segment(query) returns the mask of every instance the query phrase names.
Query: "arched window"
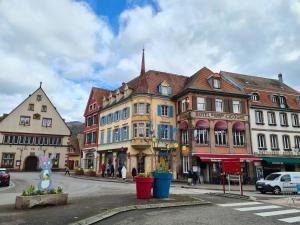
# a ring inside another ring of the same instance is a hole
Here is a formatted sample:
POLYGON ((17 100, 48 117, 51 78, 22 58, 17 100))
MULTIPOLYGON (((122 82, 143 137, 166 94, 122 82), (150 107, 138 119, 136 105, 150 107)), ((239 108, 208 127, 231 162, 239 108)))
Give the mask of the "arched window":
POLYGON ((259 94, 257 93, 252 93, 251 99, 254 101, 259 101, 260 99, 259 94))
POLYGON ((245 127, 244 123, 240 122, 236 122, 233 126, 232 130, 233 134, 233 145, 237 147, 244 146, 245 142, 245 127))
POLYGON ((194 138, 196 143, 199 144, 205 145, 208 144, 209 128, 209 124, 207 120, 198 120, 196 124, 196 129, 194 131, 194 138))
POLYGON ((226 146, 227 144, 227 123, 224 121, 218 121, 215 125, 215 145, 218 146, 226 146))

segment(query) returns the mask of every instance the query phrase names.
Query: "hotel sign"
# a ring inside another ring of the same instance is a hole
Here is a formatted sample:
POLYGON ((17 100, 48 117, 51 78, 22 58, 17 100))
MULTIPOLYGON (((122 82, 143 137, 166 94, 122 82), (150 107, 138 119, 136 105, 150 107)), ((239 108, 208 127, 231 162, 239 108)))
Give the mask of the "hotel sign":
POLYGON ((195 112, 195 116, 193 115, 195 117, 205 118, 212 119, 218 119, 231 120, 235 120, 246 121, 247 120, 247 116, 239 114, 225 113, 207 112, 195 112))

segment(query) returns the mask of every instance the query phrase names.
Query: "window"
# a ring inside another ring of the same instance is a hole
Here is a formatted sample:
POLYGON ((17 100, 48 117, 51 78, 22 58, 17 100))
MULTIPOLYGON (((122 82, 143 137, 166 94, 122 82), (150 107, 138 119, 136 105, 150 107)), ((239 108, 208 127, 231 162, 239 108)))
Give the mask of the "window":
POLYGON ((223 100, 221 99, 216 99, 215 102, 216 108, 216 112, 223 112, 223 100))
POLYGON ((146 105, 146 114, 150 114, 151 110, 151 106, 148 102, 146 105))
POLYGON ((168 125, 161 125, 161 139, 168 139, 168 132, 169 134, 168 129, 168 125))
POLYGON ((225 130, 216 130, 215 133, 215 142, 216 146, 225 146, 227 143, 227 131, 225 130))
POLYGON ((92 133, 87 133, 86 136, 86 144, 89 144, 96 143, 96 132, 90 132, 92 133))
POLYGON ((196 129, 194 132, 194 134, 195 140, 197 144, 208 144, 208 129, 196 129))
POLYGON ((46 105, 42 105, 41 112, 47 112, 47 106, 46 105))
POLYGON ((136 138, 138 137, 138 128, 137 124, 133 124, 133 137, 136 138))
POLYGON ((268 124, 271 125, 276 125, 276 121, 275 114, 274 112, 269 112, 267 113, 268 117, 268 124))
POLYGON ((299 119, 298 114, 292 114, 292 123, 293 127, 299 127, 300 126, 299 123, 299 119))
POLYGON ((100 143, 103 144, 104 144, 104 130, 99 131, 101 132, 100 135, 100 143))
POLYGON ((94 115, 93 116, 93 124, 97 124, 98 122, 98 115, 96 114, 94 115))
POLYGON ((181 133, 181 140, 182 144, 183 144, 187 145, 189 140, 188 135, 188 130, 182 130, 181 133))
POLYGON ((114 117, 114 121, 119 121, 120 119, 120 111, 116 111, 114 114, 115 118, 114 117))
POLYGON ((241 106, 240 101, 238 101, 234 100, 233 103, 233 113, 240 113, 241 111, 241 106))
POLYGON ((3 152, 2 157, 1 167, 8 168, 13 168, 14 166, 14 162, 15 154, 13 153, 4 153, 3 152))
POLYGON ((34 111, 34 104, 29 104, 28 109, 28 111, 34 111))
POLYGON ((150 136, 151 128, 151 124, 150 123, 146 123, 146 137, 149 138, 150 136))
POLYGON ((38 120, 40 120, 41 116, 39 113, 35 113, 34 115, 33 113, 33 119, 38 120))
POLYGON ((266 149, 266 144, 265 135, 261 134, 258 134, 258 149, 261 150, 266 150, 267 148, 266 149))
POLYGON ((252 101, 259 101, 260 99, 259 94, 257 93, 253 93, 251 97, 252 101))
POLYGON ((181 103, 181 112, 186 112, 188 108, 188 102, 189 102, 188 98, 186 98, 182 100, 181 103))
POLYGON ((255 116, 256 124, 263 124, 264 120, 263 122, 263 112, 261 111, 255 111, 255 116))
POLYGON ((282 136, 283 140, 283 146, 284 150, 291 150, 290 139, 288 135, 284 135, 282 136))
POLYGON ((20 116, 20 120, 19 124, 21 125, 28 126, 30 125, 30 117, 28 116, 20 116))
POLYGON ((128 89, 125 89, 124 92, 124 98, 128 97, 128 89))
POLYGON ((204 111, 205 111, 205 98, 201 97, 197 97, 197 110, 204 111))
POLYGON ((182 162, 183 166, 183 173, 188 173, 189 169, 189 161, 188 156, 183 156, 182 161, 183 159, 183 164, 182 162))
POLYGON ((245 138, 245 134, 244 136, 245 132, 243 131, 233 131, 233 145, 237 147, 242 146, 244 146, 245 138))
POLYGON ((278 138, 277 135, 271 134, 270 137, 271 146, 271 150, 279 150, 278 138))
POLYGON ((138 114, 144 114, 145 112, 145 104, 143 103, 139 103, 138 106, 138 114))
POLYGON ((123 119, 127 119, 129 116, 129 108, 127 107, 123 109, 123 119))
POLYGON ((272 95, 271 98, 272 103, 278 103, 278 96, 274 95, 272 95))
POLYGON ((161 94, 164 95, 168 95, 168 87, 166 86, 161 86, 161 94))
POLYGON ((122 140, 127 140, 128 138, 128 126, 124 126, 126 127, 122 127, 122 140))
POLYGON ((287 104, 286 106, 286 98, 283 96, 279 96, 279 100, 280 108, 286 108, 287 104))
POLYGON ((288 126, 288 121, 287 114, 285 113, 280 113, 280 122, 281 126, 288 126))
POLYGON ((43 118, 42 122, 42 126, 45 127, 52 127, 52 119, 50 118, 43 118))
POLYGON ((291 176, 287 174, 285 175, 283 175, 280 180, 282 182, 291 182, 291 176))
POLYGON ((296 150, 300 150, 300 136, 296 136, 294 137, 295 143, 295 148, 296 150))
POLYGON ((218 79, 213 79, 213 87, 216 89, 220 89, 220 80, 218 79))
POLYGON ((111 128, 108 128, 107 131, 107 143, 111 143, 111 128))
POLYGON ((37 101, 41 101, 42 99, 42 95, 37 95, 37 101))
POLYGON ((5 135, 3 139, 3 143, 6 144, 10 143, 9 142, 9 136, 7 135, 5 135))
POLYGON ((91 104, 89 107, 90 112, 93 108, 93 106, 91 104))
POLYGON ((113 130, 113 142, 118 142, 119 140, 119 129, 117 128, 113 130))
POLYGON ((161 115, 164 116, 168 116, 168 106, 164 105, 161 105, 161 109, 162 111, 161 115))
POLYGON ((144 137, 144 123, 139 123, 138 126, 138 131, 139 135, 137 136, 141 137, 144 137))

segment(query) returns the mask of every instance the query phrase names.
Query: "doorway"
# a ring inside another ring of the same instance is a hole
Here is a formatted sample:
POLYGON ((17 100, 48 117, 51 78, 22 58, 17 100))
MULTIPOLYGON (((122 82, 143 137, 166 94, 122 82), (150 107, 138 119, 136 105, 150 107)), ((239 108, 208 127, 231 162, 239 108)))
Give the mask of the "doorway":
POLYGON ((35 156, 28 156, 25 160, 25 166, 24 170, 27 171, 36 171, 38 166, 38 158, 35 156))

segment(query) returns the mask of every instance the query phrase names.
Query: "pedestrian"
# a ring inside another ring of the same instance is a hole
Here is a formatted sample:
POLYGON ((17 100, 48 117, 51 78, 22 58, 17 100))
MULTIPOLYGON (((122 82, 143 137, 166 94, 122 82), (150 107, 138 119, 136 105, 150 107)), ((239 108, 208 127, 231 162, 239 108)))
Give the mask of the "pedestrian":
POLYGON ((110 165, 108 162, 106 165, 106 176, 109 177, 110 175, 110 165))
POLYGON ((111 176, 114 177, 114 166, 115 165, 111 164, 110 173, 111 171, 111 176))
POLYGON ((137 176, 137 171, 135 167, 133 168, 131 174, 132 172, 132 177, 134 181, 136 174, 137 176))
POLYGON ((121 171, 121 172, 123 180, 127 179, 126 178, 127 169, 126 168, 124 164, 121 171))
POLYGON ((103 163, 101 167, 102 177, 106 176, 105 175, 105 164, 103 163))
POLYGON ((118 168, 118 175, 120 179, 122 177, 121 172, 122 168, 121 163, 118 168))
POLYGON ((189 169, 188 174, 188 185, 191 185, 192 183, 193 175, 191 171, 189 169))
POLYGON ((196 185, 197 184, 198 176, 196 172, 193 172, 192 176, 193 180, 193 184, 196 185))
POLYGON ((68 166, 66 164, 65 166, 65 175, 69 174, 68 175, 70 176, 70 170, 68 166))

